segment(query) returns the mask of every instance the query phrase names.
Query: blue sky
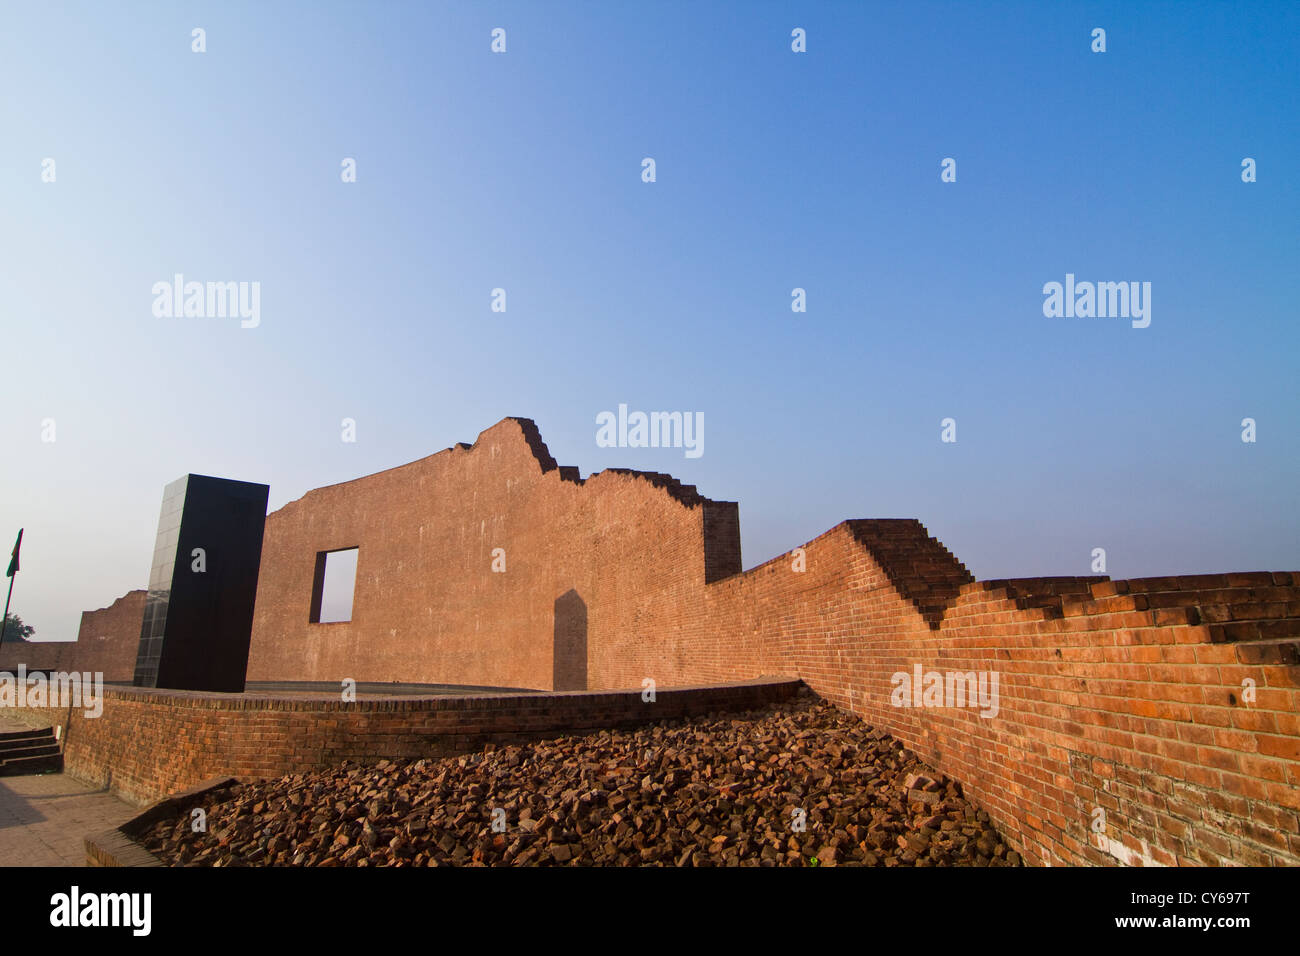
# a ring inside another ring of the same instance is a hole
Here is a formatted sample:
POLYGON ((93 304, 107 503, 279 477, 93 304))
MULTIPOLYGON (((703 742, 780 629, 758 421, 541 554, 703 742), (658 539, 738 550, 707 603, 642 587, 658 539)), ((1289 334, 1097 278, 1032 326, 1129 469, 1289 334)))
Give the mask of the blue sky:
POLYGON ((130 4, 7 4, 0 42, 0 257, 7 392, 1 417, 0 533, 27 531, 13 608, 45 638, 72 639, 80 615, 146 583, 163 485, 188 471, 270 483, 273 509, 311 489, 413 460, 475 435, 508 414, 535 418, 556 459, 588 473, 613 466, 670 472, 714 498, 739 501, 746 567, 803 543, 846 517, 917 517, 980 577, 1090 573, 1092 548, 1105 547, 1111 576, 1300 568, 1297 304, 1300 300, 1300 6, 1291 3, 575 4, 130 4), (1122 318, 1045 318, 1042 286, 1069 273, 1082 280, 1151 282, 1152 325, 1135 330, 1122 318), (618 407, 704 413, 706 451, 596 447, 596 415, 618 407), (195 281, 259 281, 262 320, 154 317, 152 286, 178 272, 195 281), (807 289, 807 313, 790 311, 792 288, 807 289), (357 183, 339 181, 344 157, 357 159, 357 183), (1241 182, 1242 158, 1257 160, 1258 182, 1241 182), (939 181, 944 157, 957 160, 957 182, 939 181), (944 417, 957 420, 957 442, 939 441, 944 417), (192 28, 206 29, 207 53, 191 52, 192 28), (807 30, 807 53, 790 51, 793 28, 807 30), (490 52, 494 27, 506 29, 507 53, 490 52), (340 441, 342 418, 356 419, 357 442, 340 441), (1242 418, 1256 419, 1258 441, 1241 442, 1242 418), (1107 30, 1105 54, 1090 51, 1093 27, 1107 30), (507 312, 490 311, 492 289, 507 290, 507 312), (642 158, 655 158, 657 182, 641 182, 642 158), (41 182, 43 159, 56 160, 56 182, 41 182))

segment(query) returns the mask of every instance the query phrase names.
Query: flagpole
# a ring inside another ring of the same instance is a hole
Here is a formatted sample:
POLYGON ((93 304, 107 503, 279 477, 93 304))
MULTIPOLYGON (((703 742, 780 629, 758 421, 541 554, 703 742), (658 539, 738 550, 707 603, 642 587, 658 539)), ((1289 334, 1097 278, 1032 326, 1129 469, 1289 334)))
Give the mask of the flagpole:
POLYGON ((3 621, 0 621, 0 644, 3 644, 3 636, 7 626, 7 622, 14 581, 16 575, 10 577, 3 621))
POLYGON ((15 578, 19 568, 19 553, 24 529, 20 529, 12 554, 11 561, 7 573, 9 584, 5 607, 4 618, 0 620, 0 645, 2 645, 7 624, 10 603, 15 578))

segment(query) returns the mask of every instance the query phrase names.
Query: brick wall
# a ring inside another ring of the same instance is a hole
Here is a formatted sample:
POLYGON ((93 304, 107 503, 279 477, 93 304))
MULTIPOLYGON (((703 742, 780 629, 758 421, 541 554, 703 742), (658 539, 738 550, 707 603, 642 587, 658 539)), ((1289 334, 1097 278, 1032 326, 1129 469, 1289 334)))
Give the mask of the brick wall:
MULTIPOLYGON (((1102 576, 977 582, 917 521, 848 520, 791 553, 742 573, 737 505, 711 501, 666 475, 611 470, 583 479, 551 458, 532 421, 506 418, 478 438, 412 464, 313 492, 268 516, 249 664, 250 681, 401 681, 538 688, 639 688, 646 677, 662 688, 787 674, 888 732, 967 786, 1029 863, 1300 864, 1300 574, 1267 572, 1111 581, 1102 576), (893 706, 894 675, 929 672, 998 676, 998 713, 987 717, 970 707, 893 706), (339 625, 308 622, 317 552, 360 547, 353 620, 339 625), (493 548, 505 549, 506 573, 492 572, 493 548)), ((163 715, 162 704, 127 695, 117 699, 112 731, 85 729, 81 764, 105 776, 117 760, 128 791, 192 783, 208 772, 263 772, 347 754, 347 736, 372 730, 321 712, 284 707, 262 718, 187 705, 185 720, 163 715), (185 743, 160 765, 141 766, 129 743, 114 740, 123 729, 185 743), (227 767, 187 765, 206 747, 225 747, 227 767), (288 734, 299 742, 293 754, 273 746, 262 764, 258 753, 288 734)), ((105 634, 131 634, 119 661, 133 663, 140 611, 127 607, 105 634)))
POLYGON ((146 590, 134 590, 114 601, 109 607, 83 612, 76 641, 41 641, 22 644, 8 643, 0 646, 0 671, 15 673, 19 664, 25 664, 28 670, 101 672, 105 681, 132 681, 146 595, 146 590))
POLYGON ((1300 857, 1300 575, 1260 573, 1120 581, 1089 577, 975 582, 957 565, 944 581, 936 542, 914 525, 916 560, 885 570, 858 523, 848 521, 805 547, 806 572, 794 573, 792 554, 710 588, 706 623, 691 636, 701 650, 688 667, 697 679, 745 678, 754 668, 801 677, 816 691, 893 734, 928 761, 964 782, 968 793, 991 813, 1028 861, 1043 864, 1077 863, 1298 865, 1300 857), (998 712, 988 719, 969 707, 894 707, 892 675, 913 672, 918 663, 924 671, 999 674, 998 712))
POLYGON ((739 526, 734 502, 712 502, 666 475, 609 470, 580 481, 575 470, 557 467, 531 421, 510 418, 485 431, 472 447, 462 444, 416 462, 339 485, 316 489, 267 517, 248 674, 250 680, 332 680, 436 682, 549 689, 569 670, 556 666, 556 632, 561 629, 561 644, 586 643, 588 687, 615 687, 630 663, 654 652, 605 640, 606 635, 635 633, 642 642, 672 631, 697 602, 707 577, 720 577, 740 571, 739 526), (359 547, 352 621, 343 623, 310 623, 311 598, 318 552, 359 547), (496 548, 504 549, 505 573, 492 571, 496 548), (585 640, 572 632, 579 619, 585 621, 585 640))
POLYGON ((621 727, 708 713, 756 708, 792 698, 802 686, 796 681, 774 679, 724 687, 684 688, 658 691, 653 702, 644 701, 641 692, 576 692, 553 695, 513 694, 432 698, 365 698, 347 704, 338 699, 210 694, 123 687, 105 689, 102 714, 88 719, 81 710, 21 709, 16 716, 31 725, 59 725, 63 731, 65 770, 90 783, 108 787, 128 801, 141 805, 214 776, 269 777, 336 765, 344 760, 372 762, 380 758, 449 756, 500 744, 621 727))
POLYGON ((638 687, 647 676, 666 686, 787 674, 891 733, 967 786, 1031 863, 1300 863, 1300 730, 1296 723, 1300 649, 1300 579, 1290 573, 1206 576, 1112 583, 1104 577, 979 582, 915 520, 848 521, 788 554, 741 574, 738 512, 734 503, 709 501, 665 475, 610 470, 580 481, 575 470, 556 466, 531 421, 508 418, 478 438, 413 464, 314 492, 268 517, 249 679, 410 680, 548 688, 572 678, 576 620, 585 630, 587 687, 638 687), (999 713, 988 718, 969 708, 892 706, 893 675, 929 671, 998 675, 999 713), (315 553, 353 545, 361 546, 353 621, 347 624, 308 624, 315 553), (490 572, 492 548, 506 548, 507 573, 490 572))

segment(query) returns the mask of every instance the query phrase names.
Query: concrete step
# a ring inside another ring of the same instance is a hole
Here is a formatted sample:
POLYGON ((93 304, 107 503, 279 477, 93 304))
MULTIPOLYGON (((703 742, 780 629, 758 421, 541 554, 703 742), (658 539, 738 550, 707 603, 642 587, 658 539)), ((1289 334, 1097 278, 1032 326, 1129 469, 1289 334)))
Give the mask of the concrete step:
POLYGON ((23 757, 0 762, 0 776, 12 776, 25 775, 48 772, 60 772, 63 768, 63 758, 62 753, 23 757))
POLYGON ((38 746, 48 745, 57 747, 58 742, 53 734, 34 735, 9 739, 0 742, 0 761, 15 752, 38 746))
POLYGON ((61 748, 50 727, 0 733, 0 776, 11 776, 62 771, 63 759, 61 748))
POLYGON ((57 743, 51 737, 48 743, 42 743, 0 752, 0 763, 7 762, 28 757, 56 755, 61 752, 57 743))
POLYGON ((53 736, 53 727, 46 727, 44 728, 33 728, 15 731, 4 732, 0 733, 0 747, 7 740, 21 739, 34 736, 53 736))

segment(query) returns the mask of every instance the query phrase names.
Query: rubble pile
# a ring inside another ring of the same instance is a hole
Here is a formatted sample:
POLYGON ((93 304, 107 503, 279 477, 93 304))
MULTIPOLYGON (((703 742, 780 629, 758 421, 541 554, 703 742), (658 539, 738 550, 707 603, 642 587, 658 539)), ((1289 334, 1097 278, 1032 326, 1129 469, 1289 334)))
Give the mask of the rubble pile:
POLYGON ((889 736, 822 701, 806 698, 768 709, 496 748, 457 758, 352 764, 240 786, 215 794, 206 811, 206 830, 195 831, 190 810, 155 824, 138 839, 165 862, 177 865, 407 866, 486 865, 834 866, 1019 865, 1020 859, 993 828, 986 813, 969 805, 956 783, 934 772, 889 736))

